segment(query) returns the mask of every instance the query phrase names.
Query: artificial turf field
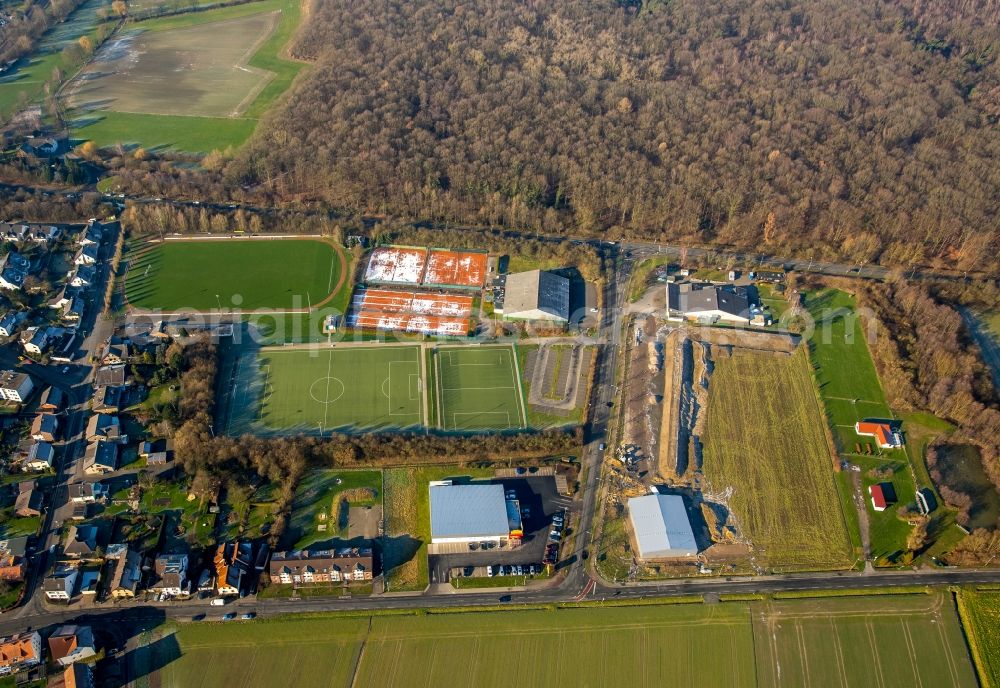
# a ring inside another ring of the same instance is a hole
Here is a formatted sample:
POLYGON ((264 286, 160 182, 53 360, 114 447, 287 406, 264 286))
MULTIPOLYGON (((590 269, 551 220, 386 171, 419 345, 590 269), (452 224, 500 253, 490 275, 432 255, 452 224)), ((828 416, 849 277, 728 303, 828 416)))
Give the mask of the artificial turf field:
MULTIPOLYGON (((976 686, 976 681, 952 602, 947 594, 646 606, 380 616, 349 618, 287 618, 248 623, 188 624, 149 643, 150 653, 131 653, 137 658, 150 658, 160 686, 197 688, 220 685, 271 686, 295 676, 295 686, 474 686, 478 688, 561 685, 582 687, 692 685, 740 688, 786 686, 976 686)), ((136 676, 151 673, 139 664, 131 669, 136 676)))
POLYGON ((851 565, 851 543, 834 478, 831 453, 824 430, 824 419, 813 385, 806 349, 799 347, 793 355, 769 354, 737 349, 729 356, 716 354, 715 368, 709 380, 709 398, 704 435, 704 476, 713 493, 731 492, 727 502, 743 535, 752 542, 758 559, 775 568, 835 568, 851 565))
POLYGON ((437 376, 436 387, 441 429, 448 431, 489 430, 503 430, 526 427, 524 408, 516 357, 511 346, 471 347, 440 347, 434 350, 434 368, 437 376))
POLYGON ((261 432, 313 431, 399 429, 417 426, 423 423, 422 412, 423 386, 421 381, 420 348, 415 346, 382 346, 376 347, 316 349, 263 349, 257 360, 258 370, 252 372, 257 381, 257 394, 248 394, 246 400, 259 409, 254 423, 261 432))
POLYGON ((139 251, 130 261, 126 284, 126 295, 131 307, 170 311, 184 309, 203 311, 222 309, 304 309, 318 306, 339 288, 344 288, 345 259, 342 253, 329 242, 306 239, 258 240, 231 239, 215 241, 167 241, 139 251))

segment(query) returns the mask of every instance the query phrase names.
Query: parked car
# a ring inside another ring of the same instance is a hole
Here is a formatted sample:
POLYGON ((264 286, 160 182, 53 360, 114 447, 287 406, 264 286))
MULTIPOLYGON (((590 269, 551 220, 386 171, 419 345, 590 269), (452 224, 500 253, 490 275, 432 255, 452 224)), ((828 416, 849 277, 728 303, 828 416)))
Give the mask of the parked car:
POLYGON ((235 612, 230 612, 221 617, 222 622, 223 621, 228 621, 232 620, 236 618, 236 616, 235 612))
POLYGON ((255 618, 256 614, 253 612, 247 612, 247 613, 242 614, 241 619, 246 620, 251 620, 255 618))

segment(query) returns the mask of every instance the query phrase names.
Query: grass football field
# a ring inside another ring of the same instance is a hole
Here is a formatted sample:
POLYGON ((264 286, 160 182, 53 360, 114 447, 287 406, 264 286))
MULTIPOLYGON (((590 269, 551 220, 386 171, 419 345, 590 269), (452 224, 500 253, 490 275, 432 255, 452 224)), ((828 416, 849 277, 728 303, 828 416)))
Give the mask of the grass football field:
POLYGON ((742 533, 752 541, 758 560, 778 569, 850 566, 851 544, 835 483, 831 454, 824 430, 824 419, 813 385, 807 352, 801 347, 791 356, 737 350, 730 356, 717 356, 709 385, 709 396, 704 443, 704 473, 713 493, 731 491, 728 504, 742 533))
MULTIPOLYGON (((262 349, 256 362, 257 370, 248 371, 255 379, 255 388, 246 397, 251 417, 258 408, 253 425, 262 433, 317 432, 411 428, 423 424, 423 389, 419 346, 383 346, 379 347, 298 350, 290 349, 262 349)), ((244 360, 242 366, 253 368, 255 362, 244 360)))
POLYGON ((508 346, 485 347, 440 347, 434 351, 434 363, 437 379, 437 399, 441 429, 448 431, 505 430, 526 427, 523 398, 514 350, 508 346))
POLYGON ((344 285, 345 260, 343 254, 329 242, 304 239, 270 240, 231 239, 216 241, 168 241, 139 252, 130 261, 126 284, 126 295, 131 306, 140 308, 169 310, 188 309, 204 311, 233 308, 247 310, 263 308, 284 309, 316 307, 344 285))

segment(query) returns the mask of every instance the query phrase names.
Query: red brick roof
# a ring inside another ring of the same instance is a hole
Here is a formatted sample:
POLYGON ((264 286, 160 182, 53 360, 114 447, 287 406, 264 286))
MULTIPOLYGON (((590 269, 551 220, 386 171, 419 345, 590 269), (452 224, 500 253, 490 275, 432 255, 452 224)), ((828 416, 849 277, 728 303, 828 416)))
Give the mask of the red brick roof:
POLYGON ((885 423, 879 423, 868 421, 861 421, 856 424, 856 431, 860 434, 875 436, 881 445, 890 445, 895 444, 891 427, 885 423))

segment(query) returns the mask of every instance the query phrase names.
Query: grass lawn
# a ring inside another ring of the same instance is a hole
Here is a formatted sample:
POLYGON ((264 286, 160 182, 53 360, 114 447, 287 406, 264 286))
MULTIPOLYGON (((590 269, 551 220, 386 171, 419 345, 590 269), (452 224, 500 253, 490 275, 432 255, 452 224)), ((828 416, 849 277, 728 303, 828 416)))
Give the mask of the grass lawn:
POLYGON ((851 565, 851 543, 837 491, 829 446, 823 430, 821 407, 814 391, 806 350, 800 347, 791 357, 738 350, 730 356, 718 356, 709 385, 707 426, 703 435, 705 477, 714 493, 732 489, 728 504, 742 533, 752 541, 759 561, 777 570, 844 567, 851 565))
POLYGON ((384 515, 386 526, 386 534, 383 556, 383 567, 389 592, 423 590, 428 584, 428 567, 426 547, 430 540, 430 514, 428 485, 429 481, 450 478, 493 478, 493 470, 468 468, 435 466, 422 468, 393 468, 385 471, 384 515))
POLYGON ((1 510, 0 513, 0 538, 8 538, 34 535, 38 531, 41 521, 40 517, 36 516, 26 517, 18 517, 14 516, 14 506, 1 510))
POLYGON ((505 430, 525 427, 523 400, 518 378, 516 358, 513 349, 507 346, 487 347, 440 347, 435 350, 435 360, 437 395, 440 406, 441 428, 448 431, 505 430))
POLYGON ((420 382, 420 349, 413 345, 357 348, 331 348, 304 350, 284 349, 264 349, 255 360, 248 356, 241 360, 236 386, 243 392, 243 408, 235 409, 227 428, 228 433, 251 431, 264 433, 323 432, 340 429, 366 430, 415 427, 422 424, 422 386, 420 382))
MULTIPOLYGON (((137 144, 148 148, 164 147, 199 153, 239 146, 251 135, 259 119, 288 88, 304 64, 282 58, 281 54, 299 24, 301 6, 299 0, 269 0, 140 22, 134 26, 143 36, 139 40, 150 40, 165 46, 166 50, 155 54, 177 53, 192 33, 184 30, 205 27, 219 38, 203 45, 201 59, 215 60, 215 63, 207 65, 210 70, 222 70, 232 76, 233 66, 246 59, 242 51, 254 46, 253 39, 260 36, 262 40, 239 73, 250 77, 249 72, 256 72, 256 84, 238 90, 238 93, 222 93, 222 96, 239 96, 239 107, 233 111, 219 111, 221 116, 190 116, 188 113, 199 114, 195 105, 206 100, 217 101, 221 91, 231 91, 229 87, 211 89, 202 81, 185 81, 186 74, 177 72, 168 59, 147 66, 165 82, 152 92, 148 102, 120 108, 89 111, 81 108, 71 114, 76 119, 75 132, 103 147, 120 143, 137 144), (278 10, 277 22, 263 34, 234 36, 235 40, 226 40, 224 23, 278 10), (215 46, 220 50, 237 45, 240 49, 238 56, 222 59, 217 50, 204 53, 204 45, 215 46), (181 104, 185 109, 175 114, 155 105, 164 93, 170 97, 164 102, 181 104)), ((134 97, 132 89, 123 90, 116 86, 127 97, 134 97)))
POLYGON ((968 588, 961 591, 958 596, 959 608, 979 677, 984 688, 1000 688, 1000 591, 994 590, 989 591, 985 590, 979 591, 968 588))
POLYGON ((665 265, 669 265, 672 261, 667 255, 658 255, 653 257, 643 260, 634 267, 630 284, 629 300, 633 303, 638 301, 649 287, 649 281, 651 273, 658 267, 665 265))
POLYGON ((148 250, 141 249, 131 256, 126 285, 126 294, 131 306, 149 309, 175 310, 183 308, 207 311, 222 308, 256 309, 263 308, 286 309, 318 305, 336 290, 342 279, 345 262, 343 253, 331 243, 318 240, 246 240, 232 239, 216 241, 169 241, 154 245, 148 250))
POLYGON ((765 686, 799 686, 818 685, 841 686, 975 686, 976 682, 952 599, 947 593, 928 595, 902 595, 849 598, 794 600, 752 603, 758 685, 765 686))
POLYGON ((303 549, 317 542, 336 538, 344 540, 348 538, 347 510, 341 506, 343 501, 352 506, 368 506, 382 504, 382 471, 350 471, 316 470, 310 472, 299 484, 293 501, 291 518, 285 536, 294 542, 293 549, 303 549))
POLYGON ((168 519, 167 528, 168 539, 192 539, 201 544, 212 543, 216 515, 208 513, 208 504, 200 499, 188 499, 187 485, 180 482, 159 481, 151 487, 143 491, 140 502, 140 508, 143 514, 162 514, 168 519))
MULTIPOLYGON (((927 413, 906 413, 901 419, 907 445, 902 449, 880 449, 871 437, 859 436, 854 429, 854 422, 868 418, 897 419, 887 402, 868 348, 861 320, 854 314, 855 302, 851 295, 835 289, 825 289, 807 295, 805 304, 817 325, 809 344, 809 349, 827 416, 838 451, 847 459, 862 468, 864 497, 869 515, 871 556, 885 566, 904 550, 911 526, 896 516, 899 506, 915 506, 916 489, 933 486, 924 459, 925 448, 936 437, 953 429, 945 422, 927 413), (891 481, 898 497, 897 505, 876 513, 870 503, 868 487, 881 480, 866 474, 872 470, 892 470, 891 481)), ((935 516, 930 533, 930 539, 953 529, 953 516, 943 509, 935 516)), ((841 489, 853 494, 850 484, 842 482, 841 489)))

